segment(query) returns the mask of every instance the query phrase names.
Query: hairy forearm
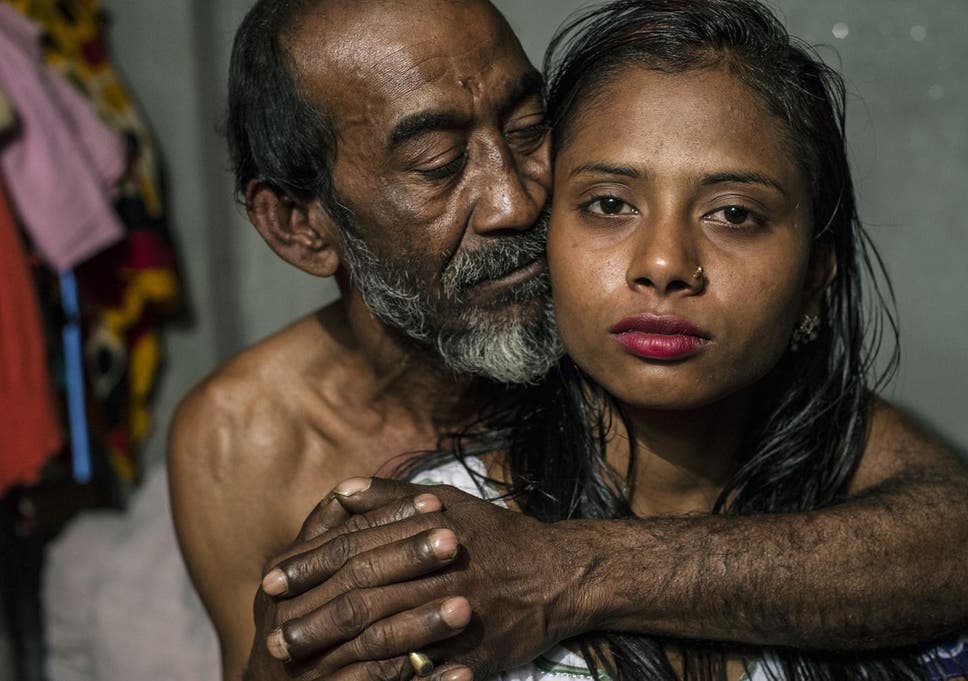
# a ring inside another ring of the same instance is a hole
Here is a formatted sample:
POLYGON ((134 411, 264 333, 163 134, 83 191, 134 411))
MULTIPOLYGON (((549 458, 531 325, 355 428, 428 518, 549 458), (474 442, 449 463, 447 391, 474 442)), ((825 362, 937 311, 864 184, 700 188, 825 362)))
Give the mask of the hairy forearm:
POLYGON ((651 518, 627 521, 576 521, 556 524, 560 545, 571 547, 563 558, 575 587, 563 601, 565 610, 581 631, 608 630, 756 644, 844 650, 916 643, 968 627, 968 508, 965 476, 940 479, 896 480, 841 504, 810 513, 735 517, 705 516, 651 518))

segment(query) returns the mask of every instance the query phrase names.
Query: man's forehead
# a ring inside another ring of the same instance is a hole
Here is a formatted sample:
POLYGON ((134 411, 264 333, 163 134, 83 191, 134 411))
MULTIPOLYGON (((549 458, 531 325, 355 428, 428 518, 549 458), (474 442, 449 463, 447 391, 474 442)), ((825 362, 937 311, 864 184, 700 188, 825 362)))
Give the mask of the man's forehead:
POLYGON ((359 3, 354 11, 323 3, 319 11, 307 16, 290 43, 302 83, 311 98, 317 92, 332 103, 333 89, 345 90, 345 94, 372 95, 391 102, 406 98, 432 97, 435 90, 453 88, 455 84, 472 89, 494 79, 515 80, 532 69, 516 38, 498 13, 488 3, 448 0, 441 4, 433 0, 395 0, 391 2, 359 3))
MULTIPOLYGON (((452 87, 455 83, 472 91, 487 81, 495 65, 495 54, 511 58, 512 54, 504 54, 506 48, 496 39, 485 40, 480 36, 475 36, 475 41, 460 41, 459 50, 452 49, 459 45, 452 41, 443 42, 435 36, 401 45, 393 45, 390 49, 378 50, 369 55, 369 67, 364 66, 355 74, 358 79, 366 81, 370 87, 379 87, 381 91, 391 98, 419 97, 421 89, 427 92, 442 88, 452 87)), ((521 64, 514 70, 515 74, 525 68, 526 64, 521 64)), ((500 75, 505 75, 507 68, 500 75)))

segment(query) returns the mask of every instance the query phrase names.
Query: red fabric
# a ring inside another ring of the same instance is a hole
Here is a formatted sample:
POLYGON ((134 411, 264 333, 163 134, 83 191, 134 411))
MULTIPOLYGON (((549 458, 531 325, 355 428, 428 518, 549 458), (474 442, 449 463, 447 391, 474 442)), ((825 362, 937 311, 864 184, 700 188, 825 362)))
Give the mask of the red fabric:
POLYGON ((48 373, 45 340, 34 285, 14 217, 4 187, 0 181, 0 307, 0 496, 17 483, 31 484, 38 480, 41 469, 48 458, 63 446, 63 438, 52 384, 48 373))

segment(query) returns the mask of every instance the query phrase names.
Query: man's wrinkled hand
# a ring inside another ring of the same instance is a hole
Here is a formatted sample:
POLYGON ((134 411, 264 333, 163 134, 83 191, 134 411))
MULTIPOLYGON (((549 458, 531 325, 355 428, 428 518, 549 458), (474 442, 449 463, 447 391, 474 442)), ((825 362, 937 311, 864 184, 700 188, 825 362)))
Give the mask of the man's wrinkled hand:
MULTIPOLYGON (((321 655, 329 655, 328 671, 344 657, 324 652, 352 645, 354 659, 382 660, 387 651, 424 651, 438 666, 435 678, 456 679, 480 678, 525 663, 559 641, 579 632, 567 615, 576 599, 565 590, 569 570, 556 545, 553 527, 447 486, 425 487, 399 481, 356 478, 339 485, 333 497, 352 517, 339 527, 321 532, 305 551, 289 555, 268 573, 263 588, 282 603, 301 603, 276 618, 279 624, 268 642, 275 657, 313 666, 321 655), (428 613, 440 613, 443 604, 460 605, 464 598, 474 612, 460 636, 444 636, 428 613), (388 521, 408 499, 427 501, 430 492, 441 506, 433 510, 431 502, 416 513, 388 521), (453 556, 431 558, 435 539, 455 549, 453 556), (440 643, 417 644, 422 628, 440 643)), ((400 678, 412 673, 404 656, 393 663, 401 665, 400 678)))
POLYGON ((404 542, 370 543, 365 550, 336 554, 324 550, 335 560, 311 566, 301 562, 292 585, 316 584, 312 587, 291 588, 274 567, 288 564, 293 557, 316 553, 329 546, 338 552, 342 536, 403 521, 442 509, 435 495, 420 493, 399 498, 367 513, 351 515, 332 494, 326 497, 306 520, 293 546, 270 561, 254 605, 257 632, 250 661, 248 679, 294 678, 304 681, 326 678, 347 681, 378 678, 409 679, 414 675, 406 653, 430 646, 463 630, 470 620, 470 607, 465 599, 440 597, 429 601, 408 597, 396 599, 396 607, 370 612, 358 610, 358 601, 348 594, 375 588, 404 584, 452 563, 458 555, 457 537, 448 529, 427 528, 408 536, 404 542))

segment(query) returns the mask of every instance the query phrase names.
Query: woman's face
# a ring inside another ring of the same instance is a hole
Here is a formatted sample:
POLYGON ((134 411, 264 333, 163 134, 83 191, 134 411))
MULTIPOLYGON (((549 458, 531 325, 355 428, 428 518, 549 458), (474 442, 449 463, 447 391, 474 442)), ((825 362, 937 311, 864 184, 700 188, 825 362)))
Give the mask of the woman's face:
POLYGON ((782 123, 765 111, 756 95, 724 70, 699 70, 673 75, 629 66, 582 106, 556 159, 553 206, 548 248, 557 320, 566 349, 577 364, 623 403, 643 408, 686 409, 701 407, 738 393, 764 376, 779 360, 803 311, 816 307, 830 273, 829 262, 811 262, 812 228, 807 180, 792 157, 782 123))

